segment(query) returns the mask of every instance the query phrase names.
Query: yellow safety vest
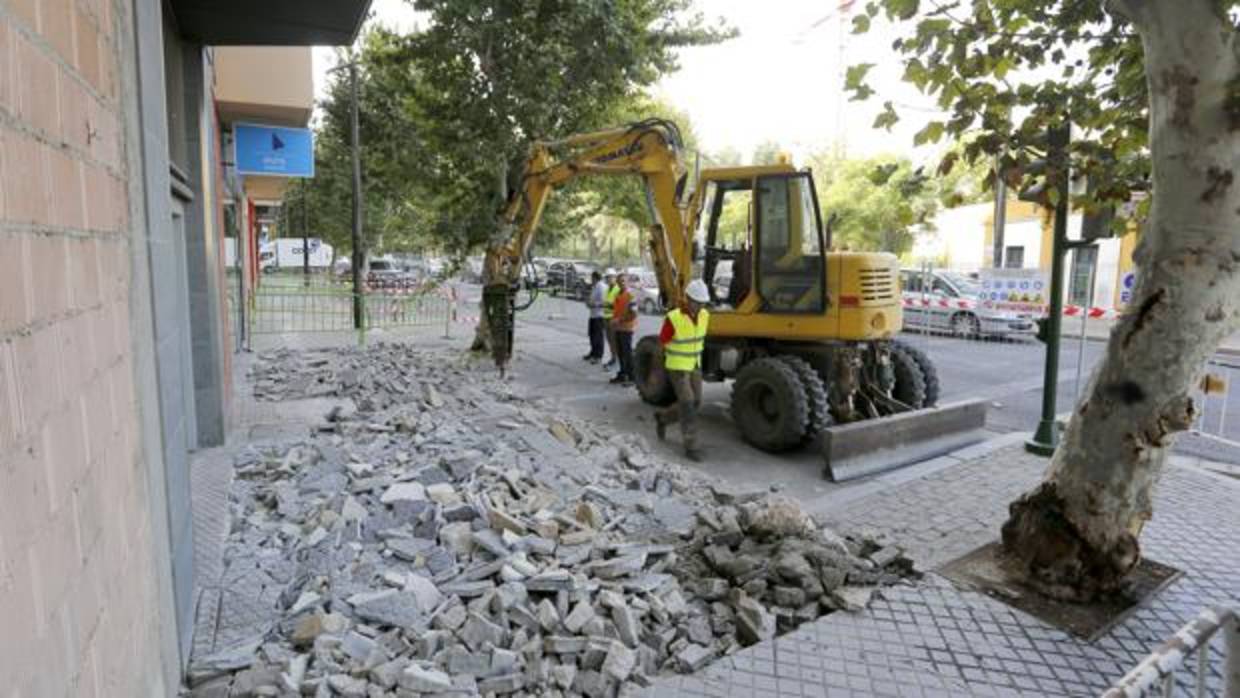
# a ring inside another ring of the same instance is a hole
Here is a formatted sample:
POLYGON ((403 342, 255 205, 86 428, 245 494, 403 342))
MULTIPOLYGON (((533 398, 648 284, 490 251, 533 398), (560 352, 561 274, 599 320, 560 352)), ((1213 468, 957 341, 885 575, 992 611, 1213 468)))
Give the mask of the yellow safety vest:
POLYGON ((614 312, 614 303, 620 292, 619 287, 614 285, 609 287, 605 295, 605 303, 603 309, 603 315, 604 319, 612 319, 614 312))
POLYGON ((705 308, 699 309, 696 323, 678 308, 670 311, 666 317, 673 327, 674 331, 673 339, 664 347, 665 357, 665 368, 670 371, 692 371, 699 368, 710 316, 705 308))

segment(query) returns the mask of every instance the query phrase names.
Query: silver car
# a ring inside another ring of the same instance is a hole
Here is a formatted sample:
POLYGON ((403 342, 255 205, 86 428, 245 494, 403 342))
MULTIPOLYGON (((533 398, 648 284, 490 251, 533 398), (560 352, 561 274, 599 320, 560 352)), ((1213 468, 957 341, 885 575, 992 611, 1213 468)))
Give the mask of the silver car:
POLYGON ((980 298, 981 286, 977 280, 959 272, 904 269, 901 273, 901 286, 904 304, 904 328, 909 329, 924 329, 947 332, 960 337, 972 338, 983 337, 1022 337, 1036 334, 1036 323, 1033 315, 985 308, 980 298))

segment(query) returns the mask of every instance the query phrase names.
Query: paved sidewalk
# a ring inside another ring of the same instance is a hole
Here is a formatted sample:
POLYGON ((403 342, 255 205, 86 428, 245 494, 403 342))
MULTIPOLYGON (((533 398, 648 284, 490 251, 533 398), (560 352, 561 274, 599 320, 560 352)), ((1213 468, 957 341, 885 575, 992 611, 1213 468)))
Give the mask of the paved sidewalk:
MULTIPOLYGON (((695 676, 664 678, 648 691, 650 696, 1020 696, 1096 696, 1208 604, 1240 605, 1240 518, 1235 514, 1240 497, 1240 482, 1188 465, 1170 465, 1156 494, 1154 517, 1142 539, 1148 557, 1184 570, 1184 576, 1097 641, 1089 644, 979 593, 960 590, 932 572, 917 584, 889 589, 862 614, 834 613, 775 640, 719 660, 695 676)), ((886 532, 906 547, 921 569, 931 569, 995 538, 1006 513, 1007 503, 1039 480, 1047 461, 1030 455, 1008 438, 990 453, 975 447, 970 458, 941 460, 923 467, 924 477, 873 488, 867 493, 843 496, 825 518, 844 529, 870 527, 886 532)), ((1212 655, 1213 694, 1217 696, 1221 653, 1216 647, 1212 655)))

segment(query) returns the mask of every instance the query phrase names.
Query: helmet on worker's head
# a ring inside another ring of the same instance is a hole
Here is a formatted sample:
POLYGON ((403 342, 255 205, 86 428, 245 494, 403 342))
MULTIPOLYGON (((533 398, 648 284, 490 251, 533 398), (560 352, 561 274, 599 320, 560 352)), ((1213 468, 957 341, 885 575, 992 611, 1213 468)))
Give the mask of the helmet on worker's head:
POLYGON ((709 291, 704 281, 696 279, 690 282, 686 290, 686 294, 689 299, 700 304, 707 304, 710 300, 709 291))
POLYGON ((617 271, 613 268, 608 267, 603 273, 604 277, 616 277, 617 271))

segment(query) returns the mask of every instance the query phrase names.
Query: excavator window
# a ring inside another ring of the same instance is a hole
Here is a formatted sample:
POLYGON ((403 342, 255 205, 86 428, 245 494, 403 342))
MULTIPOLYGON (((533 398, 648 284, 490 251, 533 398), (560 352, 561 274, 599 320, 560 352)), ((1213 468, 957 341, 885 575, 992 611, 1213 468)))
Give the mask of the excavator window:
POLYGON ((749 259, 747 251, 750 247, 752 208, 752 179, 711 181, 707 183, 699 221, 699 234, 705 238, 706 248, 703 278, 707 283, 718 309, 734 308, 739 306, 749 291, 749 259))
POLYGON ((821 221, 811 176, 807 173, 764 176, 757 178, 755 186, 755 235, 757 256, 756 279, 764 310, 771 312, 798 313, 821 313, 825 308, 825 258, 823 252, 821 221))

